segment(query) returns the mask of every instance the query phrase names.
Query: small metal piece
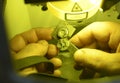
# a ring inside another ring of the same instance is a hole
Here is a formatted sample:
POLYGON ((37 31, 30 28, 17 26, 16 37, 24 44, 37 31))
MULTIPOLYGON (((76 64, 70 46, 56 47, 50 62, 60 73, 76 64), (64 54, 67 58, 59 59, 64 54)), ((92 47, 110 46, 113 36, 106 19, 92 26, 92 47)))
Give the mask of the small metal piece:
POLYGON ((64 38, 66 39, 60 39, 57 44, 57 47, 61 50, 59 51, 63 51, 67 50, 70 44, 71 43, 67 40, 69 39, 64 38))
POLYGON ((69 33, 68 34, 68 29, 66 28, 60 28, 58 32, 58 37, 63 38, 67 38, 67 37, 69 33))
POLYGON ((75 31, 76 29, 71 25, 66 22, 60 22, 56 27, 53 33, 52 34, 53 38, 59 40, 57 39, 66 38, 70 38, 75 31))
POLYGON ((54 39, 57 40, 57 46, 60 50, 61 51, 66 51, 66 50, 70 52, 71 55, 73 55, 76 50, 77 52, 78 48, 76 46, 71 43, 70 44, 69 38, 72 36, 76 29, 71 25, 64 21, 60 23, 59 22, 59 26, 58 24, 57 26, 52 34, 54 39))

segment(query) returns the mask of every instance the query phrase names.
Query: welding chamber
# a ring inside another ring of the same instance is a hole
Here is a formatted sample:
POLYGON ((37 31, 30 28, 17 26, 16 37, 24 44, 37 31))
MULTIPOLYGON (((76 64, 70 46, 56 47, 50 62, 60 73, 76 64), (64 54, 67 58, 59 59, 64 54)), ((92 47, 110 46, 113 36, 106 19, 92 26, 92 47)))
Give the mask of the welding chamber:
POLYGON ((62 67, 61 68, 62 73, 63 73, 61 77, 55 77, 50 75, 42 74, 36 74, 32 76, 28 77, 22 77, 17 74, 14 72, 14 68, 12 66, 12 60, 10 56, 9 50, 7 46, 9 41, 16 35, 24 32, 33 28, 40 27, 44 28, 49 27, 54 28, 54 29, 62 22, 66 22, 71 26, 75 28, 76 30, 74 34, 78 32, 86 26, 93 22, 98 21, 109 21, 120 22, 120 1, 118 0, 75 0, 61 1, 57 0, 55 1, 47 0, 49 1, 37 0, 1 0, 1 6, 3 10, 2 12, 4 21, 5 22, 1 24, 1 39, 6 41, 1 41, 0 44, 3 45, 4 49, 2 49, 3 55, 1 56, 5 56, 0 58, 0 79, 5 83, 43 83, 43 82, 47 83, 51 82, 70 83, 89 83, 87 82, 97 83, 101 82, 106 83, 113 83, 120 82, 119 77, 120 79, 120 76, 115 76, 107 77, 92 79, 79 79, 79 74, 80 76, 81 71, 78 71, 73 68, 73 63, 74 63, 73 59, 69 58, 69 53, 67 52, 61 52, 61 58, 64 62, 62 67))

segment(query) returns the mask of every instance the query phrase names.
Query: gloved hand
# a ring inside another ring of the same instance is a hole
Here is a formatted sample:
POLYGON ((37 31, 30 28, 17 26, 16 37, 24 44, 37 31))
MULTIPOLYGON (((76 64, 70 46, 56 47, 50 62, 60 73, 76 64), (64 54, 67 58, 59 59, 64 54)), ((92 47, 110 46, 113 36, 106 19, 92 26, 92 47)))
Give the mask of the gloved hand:
MULTIPOLYGON (((47 41, 52 39, 51 32, 52 34, 53 29, 47 28, 34 28, 30 30, 16 35, 16 36, 11 39, 10 44, 11 54, 13 59, 16 60, 22 59, 27 57, 34 56, 44 56, 50 60, 54 65, 55 68, 54 73, 54 74, 58 75, 60 74, 60 71, 56 69, 58 68, 62 65, 62 61, 60 59, 56 58, 53 58, 57 55, 58 51, 56 46, 52 44, 49 44, 47 41), (57 74, 56 73, 57 71, 57 74)), ((36 65, 34 65, 30 67, 23 69, 18 73, 21 75, 26 76, 33 73, 43 72, 45 70, 44 68, 44 64, 39 64, 39 66, 38 64, 36 68, 36 65)))
MULTIPOLYGON (((102 75, 108 76, 111 75, 116 75, 120 74, 120 25, 119 23, 111 22, 94 22, 86 27, 71 38, 70 41, 74 44, 80 49, 74 53, 74 59, 78 66, 84 67, 85 69, 89 69, 98 73, 102 75)), ((85 71, 84 72, 85 74, 85 71)), ((87 77, 87 74, 86 75, 87 77)))

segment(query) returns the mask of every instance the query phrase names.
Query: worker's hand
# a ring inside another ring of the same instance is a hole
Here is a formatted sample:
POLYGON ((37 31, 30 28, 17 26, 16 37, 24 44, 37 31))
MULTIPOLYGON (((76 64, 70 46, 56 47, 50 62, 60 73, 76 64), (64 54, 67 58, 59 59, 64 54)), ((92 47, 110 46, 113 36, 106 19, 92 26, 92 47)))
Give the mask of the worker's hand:
MULTIPOLYGON (((34 28, 30 30, 17 35, 11 39, 10 44, 10 46, 12 54, 11 54, 13 58, 14 59, 16 60, 21 59, 32 56, 44 56, 49 59, 50 59, 50 61, 54 64, 55 68, 56 69, 61 66, 62 62, 57 58, 53 58, 57 55, 58 51, 56 46, 52 44, 48 44, 48 42, 47 41, 52 39, 51 32, 52 34, 53 29, 47 28, 34 28), (57 60, 57 64, 56 62, 57 60)), ((38 66, 37 64, 37 68, 36 70, 36 66, 34 66, 24 69, 19 73, 22 75, 27 75, 33 73, 37 73, 38 71, 40 72, 44 71, 44 67, 43 69, 44 65, 43 64, 39 64, 38 66)))
MULTIPOLYGON (((120 74, 120 25, 119 23, 109 22, 94 22, 86 27, 71 38, 70 41, 74 44, 80 49, 74 53, 74 57, 75 61, 79 67, 80 66, 81 66, 85 68, 85 69, 89 69, 97 72, 103 75, 115 75, 120 74)), ((85 74, 85 71, 84 72, 85 74)))

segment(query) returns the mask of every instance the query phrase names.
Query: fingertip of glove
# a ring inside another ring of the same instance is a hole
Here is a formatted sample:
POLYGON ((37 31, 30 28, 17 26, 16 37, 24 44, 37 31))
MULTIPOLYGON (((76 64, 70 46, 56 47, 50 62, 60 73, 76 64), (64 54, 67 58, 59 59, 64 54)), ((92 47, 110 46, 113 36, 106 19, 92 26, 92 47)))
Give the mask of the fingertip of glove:
POLYGON ((74 60, 77 62, 79 62, 81 58, 81 55, 85 54, 82 52, 84 51, 78 50, 74 53, 74 60))
POLYGON ((45 40, 42 40, 38 41, 38 43, 44 45, 44 46, 48 45, 48 42, 45 40))

